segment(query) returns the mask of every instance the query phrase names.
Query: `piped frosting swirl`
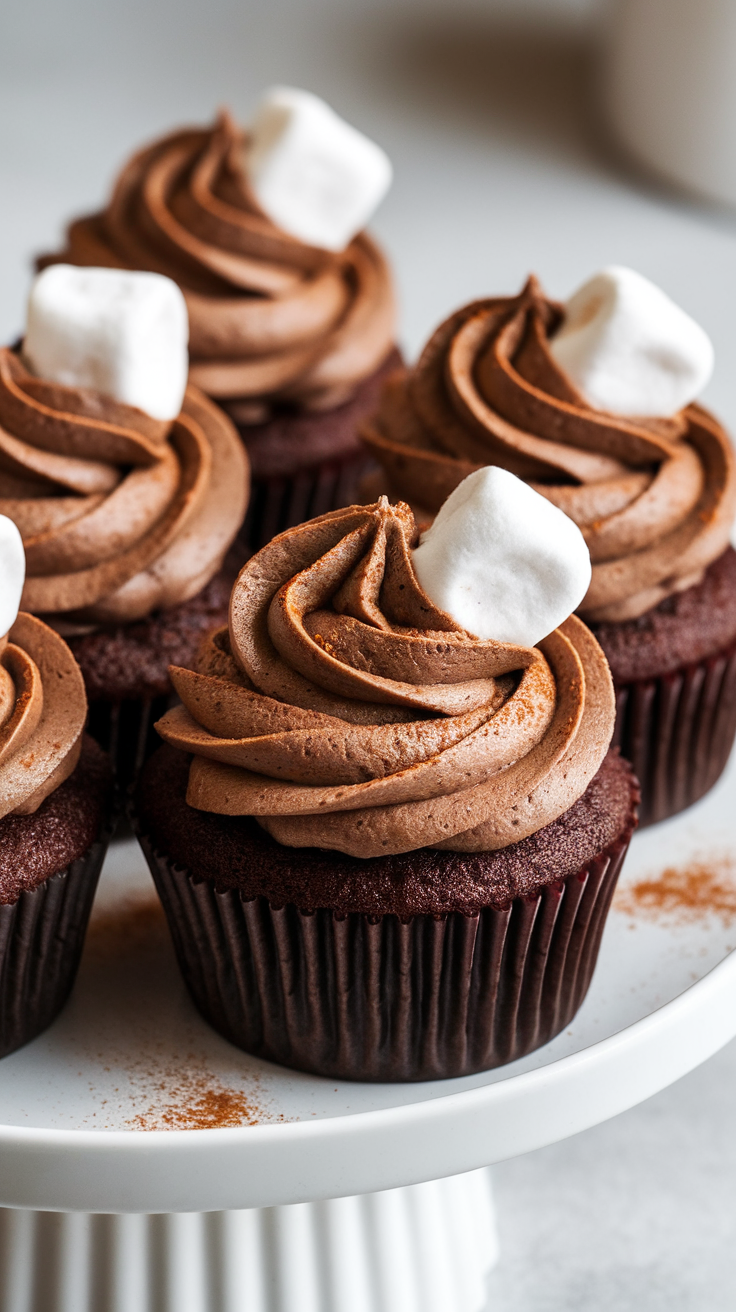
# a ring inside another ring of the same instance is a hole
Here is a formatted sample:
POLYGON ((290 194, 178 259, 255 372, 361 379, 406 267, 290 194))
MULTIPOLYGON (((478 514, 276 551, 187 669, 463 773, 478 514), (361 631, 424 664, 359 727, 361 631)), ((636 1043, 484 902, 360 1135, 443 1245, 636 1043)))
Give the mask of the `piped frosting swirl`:
POLYGON ((162 273, 179 283, 186 299, 190 326, 190 380, 212 396, 252 402, 251 419, 264 418, 269 402, 286 400, 319 410, 341 403, 381 364, 391 349, 396 320, 391 276, 382 253, 364 232, 337 254, 311 247, 278 229, 260 210, 249 188, 243 165, 248 136, 223 112, 212 128, 177 131, 138 153, 123 167, 106 210, 71 223, 65 252, 55 258, 73 264, 132 268, 162 273))
POLYGON ((0 349, 0 510, 19 526, 26 554, 26 578, 21 604, 27 611, 82 624, 135 620, 194 596, 217 571, 245 515, 249 482, 247 457, 233 425, 196 387, 188 387, 182 412, 172 423, 154 420, 144 412, 111 400, 95 390, 54 385, 30 375, 17 355, 6 348, 0 349))
POLYGON ((41 804, 74 770, 80 755, 87 705, 82 675, 68 647, 61 637, 36 617, 20 612, 8 636, 0 638, 0 817, 34 813, 41 804))
POLYGON ((429 341, 414 369, 388 382, 379 412, 361 435, 383 467, 392 491, 431 516, 465 476, 484 464, 496 464, 523 478, 579 524, 589 548, 593 567, 591 586, 579 611, 586 619, 619 621, 640 616, 668 596, 699 581, 705 568, 726 549, 736 509, 736 469, 731 443, 725 431, 707 411, 695 403, 671 419, 622 418, 590 407, 552 357, 547 343, 561 320, 561 308, 544 297, 534 277, 518 296, 482 300, 466 306, 443 323, 429 341))
POLYGON ((530 835, 563 813, 584 792, 607 751, 613 727, 614 699, 606 659, 587 628, 574 617, 532 649, 475 638, 433 605, 417 583, 409 555, 418 535, 409 506, 378 503, 336 511, 281 534, 245 565, 232 591, 229 629, 216 634, 196 670, 171 669, 171 679, 184 704, 167 713, 157 726, 164 739, 193 755, 188 795, 191 806, 220 814, 253 815, 280 842, 288 846, 333 848, 362 858, 432 846, 468 851, 501 848, 530 835))

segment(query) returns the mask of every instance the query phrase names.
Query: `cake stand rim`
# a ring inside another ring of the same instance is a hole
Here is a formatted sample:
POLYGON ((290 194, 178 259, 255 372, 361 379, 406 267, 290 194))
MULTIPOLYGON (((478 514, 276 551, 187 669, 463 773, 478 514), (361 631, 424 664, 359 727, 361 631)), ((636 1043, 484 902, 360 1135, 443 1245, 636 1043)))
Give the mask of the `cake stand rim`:
POLYGON ((129 1212, 203 1211, 268 1206, 378 1191, 461 1173, 562 1140, 637 1105, 700 1065, 736 1035, 736 950, 673 999, 614 1034, 535 1069, 468 1090, 444 1093, 396 1106, 316 1119, 222 1129, 178 1130, 75 1130, 0 1125, 0 1205, 62 1211, 129 1212))

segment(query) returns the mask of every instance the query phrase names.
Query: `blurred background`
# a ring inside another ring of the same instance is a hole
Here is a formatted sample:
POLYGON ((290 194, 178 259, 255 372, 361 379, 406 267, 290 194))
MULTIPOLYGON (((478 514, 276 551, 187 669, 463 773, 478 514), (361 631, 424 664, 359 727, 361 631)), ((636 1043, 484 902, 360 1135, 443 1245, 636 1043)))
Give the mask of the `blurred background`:
MULTIPOLYGON (((517 290, 533 269, 551 294, 564 298, 596 269, 611 263, 629 264, 659 284, 708 330, 716 346, 716 374, 705 399, 736 429, 736 314, 736 217, 659 182, 632 163, 612 142, 602 111, 603 51, 611 17, 606 0, 202 0, 128 0, 115 6, 94 0, 26 0, 3 8, 0 30, 0 340, 12 340, 22 327, 33 254, 57 245, 66 219, 101 204, 120 165, 133 148, 176 124, 206 122, 222 104, 245 122, 264 87, 277 81, 313 90, 386 148, 395 165, 395 184, 372 225, 395 262, 401 297, 403 343, 411 358, 443 315, 473 297, 517 290)), ((575 1139, 496 1168, 503 1253, 489 1290, 493 1312, 629 1312, 730 1312, 736 1302, 736 1134, 733 1127, 736 1051, 733 1046, 672 1089, 632 1112, 575 1139)))
POLYGON ((609 263, 631 264, 661 285, 712 333, 721 364, 708 397, 729 421, 736 422, 736 405, 725 365, 736 349, 736 318, 728 311, 736 231, 730 217, 705 213, 687 199, 676 200, 626 170, 605 137, 599 105, 600 48, 608 20, 606 0, 260 0, 131 0, 112 6, 93 0, 28 0, 4 7, 0 48, 2 298, 0 302, 0 334, 5 341, 20 328, 33 251, 54 247, 65 219, 101 203, 119 166, 132 147, 179 123, 208 121, 223 103, 246 120, 263 87, 279 80, 315 91, 387 149, 395 164, 396 182, 373 225, 395 259, 402 297, 404 343, 412 355, 444 313, 478 294, 515 291, 533 268, 551 293, 564 297, 596 268, 609 263))

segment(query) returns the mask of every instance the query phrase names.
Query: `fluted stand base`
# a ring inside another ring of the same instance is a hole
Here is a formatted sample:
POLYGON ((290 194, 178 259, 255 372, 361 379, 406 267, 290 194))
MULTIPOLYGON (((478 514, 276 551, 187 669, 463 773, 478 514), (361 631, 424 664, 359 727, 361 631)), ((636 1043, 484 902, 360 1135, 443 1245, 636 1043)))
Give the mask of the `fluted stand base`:
POLYGON ((0 1209, 0 1312, 479 1312, 486 1307, 486 1278, 499 1253, 488 1170, 481 1170, 448 1179, 361 1196, 269 1208, 205 1213, 125 1214, 58 1213, 0 1209))

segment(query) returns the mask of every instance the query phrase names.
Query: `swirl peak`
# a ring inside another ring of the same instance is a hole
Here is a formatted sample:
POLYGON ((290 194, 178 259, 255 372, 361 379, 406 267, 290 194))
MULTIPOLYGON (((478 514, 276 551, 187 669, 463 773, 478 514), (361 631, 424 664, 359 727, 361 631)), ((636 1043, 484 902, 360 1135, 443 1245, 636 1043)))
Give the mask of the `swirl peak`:
POLYGON ((552 355, 551 346, 564 309, 545 297, 533 276, 518 295, 471 302, 447 319, 433 334, 413 369, 395 375, 387 382, 377 416, 361 430, 363 439, 383 468, 389 488, 431 518, 461 481, 482 466, 493 465, 515 474, 568 515, 583 532, 593 566, 592 581, 579 610, 590 621, 635 619, 673 593, 689 587, 727 547, 736 508, 736 466, 730 440, 721 425, 700 405, 692 404, 672 416, 634 417, 617 415, 592 407, 552 355))
POLYGON ((164 739, 193 755, 188 796, 191 806, 223 814, 252 815, 286 845, 330 847, 363 857, 433 845, 471 851, 504 846, 542 827, 580 796, 605 756, 613 728, 614 697, 604 656, 584 626, 572 618, 535 648, 476 638, 430 600, 417 580, 410 557, 418 532, 409 506, 382 498, 373 504, 331 512, 276 537, 244 566, 232 590, 229 627, 216 635, 195 671, 173 668, 170 675, 184 705, 168 713, 157 726, 164 739))

